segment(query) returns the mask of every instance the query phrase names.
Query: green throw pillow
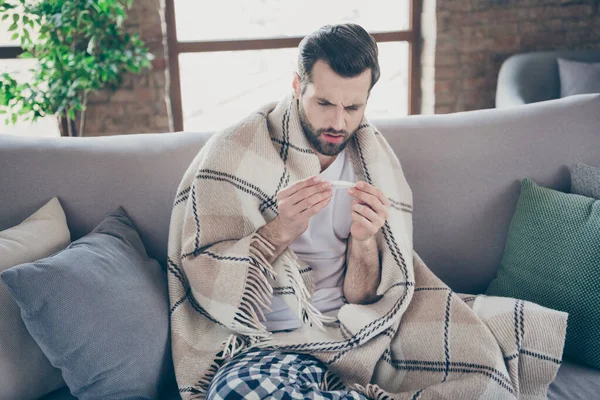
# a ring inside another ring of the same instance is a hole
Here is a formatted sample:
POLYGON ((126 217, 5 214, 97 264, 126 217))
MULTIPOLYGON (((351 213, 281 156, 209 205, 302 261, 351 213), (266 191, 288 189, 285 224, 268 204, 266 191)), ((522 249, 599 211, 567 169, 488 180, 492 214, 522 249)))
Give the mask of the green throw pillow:
POLYGON ((568 194, 539 186, 529 178, 521 181, 521 192, 510 227, 506 245, 498 274, 488 288, 486 294, 528 300, 543 306, 569 313, 567 332, 564 355, 600 369, 600 200, 573 194, 568 194))

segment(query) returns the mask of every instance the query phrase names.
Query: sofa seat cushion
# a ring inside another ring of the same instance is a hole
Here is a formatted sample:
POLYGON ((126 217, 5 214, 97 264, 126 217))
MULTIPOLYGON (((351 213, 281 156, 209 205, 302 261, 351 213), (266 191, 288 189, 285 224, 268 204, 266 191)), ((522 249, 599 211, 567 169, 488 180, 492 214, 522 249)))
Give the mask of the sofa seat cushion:
MULTIPOLYGON (((77 400, 77 398, 72 395, 68 387, 64 386, 64 387, 53 392, 48 394, 38 400, 77 400)), ((171 387, 161 392, 157 397, 157 399, 164 400, 182 400, 177 388, 175 385, 171 385, 171 387)))
MULTIPOLYGON (((585 366, 565 359, 558 372, 556 379, 550 386, 548 392, 548 400, 584 400, 596 398, 597 394, 600 393, 600 370, 585 366)), ((76 398, 71 395, 67 386, 44 397, 39 400, 75 400, 76 398)), ((160 399, 169 400, 181 398, 174 389, 161 393, 160 399)))
POLYGON ((590 367, 568 360, 564 360, 554 381, 550 386, 548 392, 548 400, 584 400, 598 398, 600 391, 600 370, 590 367))

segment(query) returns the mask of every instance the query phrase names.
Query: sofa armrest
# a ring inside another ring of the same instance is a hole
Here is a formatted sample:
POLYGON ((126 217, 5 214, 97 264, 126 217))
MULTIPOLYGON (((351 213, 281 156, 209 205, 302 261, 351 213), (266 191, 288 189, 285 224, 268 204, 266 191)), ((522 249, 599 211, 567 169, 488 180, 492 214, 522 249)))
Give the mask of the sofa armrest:
POLYGON ((496 96, 496 108, 503 108, 559 98, 560 87, 556 57, 555 53, 544 52, 542 53, 532 53, 515 55, 508 58, 502 65, 498 77, 496 96))

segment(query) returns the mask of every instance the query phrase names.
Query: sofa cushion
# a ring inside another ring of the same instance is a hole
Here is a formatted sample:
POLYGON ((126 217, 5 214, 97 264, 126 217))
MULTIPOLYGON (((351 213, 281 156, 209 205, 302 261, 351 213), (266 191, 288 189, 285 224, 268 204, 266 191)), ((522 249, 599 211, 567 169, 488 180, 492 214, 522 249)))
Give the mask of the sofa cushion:
POLYGON ((166 278, 157 261, 148 257, 139 235, 123 208, 118 208, 104 219, 91 233, 74 242, 64 250, 48 258, 15 267, 4 272, 2 278, 20 307, 25 324, 52 364, 61 369, 64 379, 75 397, 87 399, 156 398, 162 385, 172 377, 169 337, 169 323, 166 278))
POLYGON ((580 94, 600 93, 600 63, 588 63, 558 58, 559 74, 560 79, 561 97, 565 97, 580 94))
POLYGON ((548 400, 571 400, 578 399, 585 400, 598 398, 598 393, 600 393, 600 369, 590 367, 568 360, 564 360, 558 371, 556 379, 550 385, 547 395, 548 400))
POLYGON ((596 368, 600 367, 600 284, 600 201, 574 194, 569 194, 538 186, 533 180, 526 179, 521 182, 521 193, 511 222, 506 246, 497 276, 488 287, 487 294, 517 298, 531 301, 546 307, 569 313, 568 323, 564 354, 596 368))
MULTIPOLYGON (((6 285, 0 285, 0 399, 35 399, 64 385, 60 370, 52 366, 35 341, 28 332, 21 318, 19 306, 11 297, 6 285)), ((64 212, 58 199, 54 198, 18 225, 0 232, 0 272, 20 264, 34 261, 47 257, 64 248, 70 243, 70 234, 64 212)))
POLYGON ((595 167, 580 163, 571 166, 571 191, 572 193, 594 198, 596 199, 600 199, 600 168, 595 167))
MULTIPOLYGON (((39 400, 78 400, 70 393, 69 388, 66 386, 53 392, 48 394, 39 400)), ((163 390, 156 399, 165 400, 181 400, 181 396, 179 392, 178 388, 175 382, 171 385, 163 390)))

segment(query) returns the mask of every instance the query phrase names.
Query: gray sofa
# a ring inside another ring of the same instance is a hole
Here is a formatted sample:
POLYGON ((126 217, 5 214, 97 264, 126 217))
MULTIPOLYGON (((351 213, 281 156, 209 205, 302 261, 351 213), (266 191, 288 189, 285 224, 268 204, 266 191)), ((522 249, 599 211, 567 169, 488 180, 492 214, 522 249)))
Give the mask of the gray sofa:
MULTIPOLYGON (((502 254, 509 225, 519 193, 519 180, 529 176, 542 185, 565 191, 570 190, 569 163, 581 162, 600 167, 600 95, 583 95, 510 109, 496 109, 435 116, 417 116, 399 119, 375 121, 398 155, 414 194, 414 236, 416 249, 434 272, 456 291, 468 293, 482 293, 495 275, 502 254)), ((0 230, 16 225, 54 196, 58 196, 66 213, 73 240, 85 235, 114 207, 122 205, 138 227, 150 255, 165 263, 169 220, 175 192, 184 170, 210 135, 197 133, 170 133, 88 138, 56 138, 0 137, 0 230)), ((549 392, 549 399, 597 399, 600 392, 600 371, 565 360, 549 392)), ((65 388, 43 398, 47 400, 72 399, 65 388)))
POLYGON ((532 52, 514 55, 505 60, 500 69, 497 83, 496 100, 496 108, 503 108, 560 98, 560 82, 557 57, 584 62, 600 62, 600 49, 596 50, 532 52))

